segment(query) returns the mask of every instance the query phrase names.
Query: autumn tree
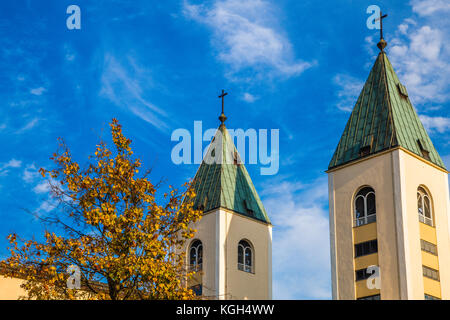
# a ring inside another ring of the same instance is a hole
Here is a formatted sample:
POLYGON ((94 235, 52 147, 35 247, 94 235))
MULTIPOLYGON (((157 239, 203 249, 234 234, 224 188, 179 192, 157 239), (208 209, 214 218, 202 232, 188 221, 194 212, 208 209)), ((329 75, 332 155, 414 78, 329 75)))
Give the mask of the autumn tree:
POLYGON ((202 213, 193 209, 191 198, 195 195, 187 183, 181 190, 170 187, 168 193, 160 196, 161 205, 157 203, 159 184, 152 184, 148 178, 149 171, 141 173, 141 161, 133 157, 130 140, 123 135, 121 125, 114 118, 110 124, 114 148, 112 152, 102 140, 96 147, 95 155, 89 157, 88 165, 83 168, 74 160, 64 141, 60 138, 58 151, 52 157, 56 167, 52 170, 40 169, 41 174, 48 178, 52 194, 59 205, 51 215, 38 218, 47 226, 41 241, 20 239, 16 234, 9 235, 11 256, 4 262, 7 275, 25 278, 23 286, 28 294, 25 298, 36 299, 189 299, 194 297, 193 291, 185 287, 185 280, 193 275, 184 268, 183 254, 177 249, 195 233, 190 224, 199 220, 202 213), (79 271, 81 290, 68 285, 77 274, 69 274, 74 271, 79 271))

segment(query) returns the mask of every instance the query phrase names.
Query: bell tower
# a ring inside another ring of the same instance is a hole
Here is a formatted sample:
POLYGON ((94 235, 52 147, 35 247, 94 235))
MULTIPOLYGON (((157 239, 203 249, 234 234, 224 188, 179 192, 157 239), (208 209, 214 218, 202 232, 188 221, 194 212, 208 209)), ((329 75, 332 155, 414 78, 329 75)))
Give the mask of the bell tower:
POLYGON ((384 50, 387 44, 381 36, 378 46, 380 51, 367 80, 354 107, 328 168, 332 281, 333 299, 450 299, 450 277, 449 200, 448 172, 410 101, 406 88, 399 80, 384 50))
POLYGON ((197 231, 193 239, 186 242, 183 249, 186 254, 186 266, 197 271, 196 276, 187 284, 198 294, 207 299, 272 299, 272 226, 266 212, 249 175, 238 153, 231 137, 224 123, 226 119, 223 109, 223 100, 226 94, 222 90, 222 112, 219 118, 221 123, 193 180, 193 187, 195 191, 194 208, 199 209, 204 212, 201 220, 194 226, 197 231))

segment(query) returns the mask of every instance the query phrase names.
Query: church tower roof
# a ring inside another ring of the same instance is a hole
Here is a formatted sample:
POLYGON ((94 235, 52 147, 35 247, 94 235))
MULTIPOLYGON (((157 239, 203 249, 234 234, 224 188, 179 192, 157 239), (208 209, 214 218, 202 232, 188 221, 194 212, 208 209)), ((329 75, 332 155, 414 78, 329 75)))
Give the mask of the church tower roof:
POLYGON ((270 224, 270 220, 258 195, 244 164, 243 164, 231 137, 224 123, 225 119, 222 110, 221 119, 221 124, 217 130, 204 158, 193 180, 193 185, 196 195, 194 199, 194 208, 203 210, 205 212, 220 208, 224 208, 254 219, 270 224))
MULTIPOLYGON (((328 168, 332 169, 348 163, 392 148, 401 147, 421 157, 446 170, 442 160, 440 157, 410 101, 406 88, 399 80, 384 50, 387 42, 383 42, 380 48, 380 52, 355 105, 328 168)), ((381 39, 380 43, 385 40, 381 39)))

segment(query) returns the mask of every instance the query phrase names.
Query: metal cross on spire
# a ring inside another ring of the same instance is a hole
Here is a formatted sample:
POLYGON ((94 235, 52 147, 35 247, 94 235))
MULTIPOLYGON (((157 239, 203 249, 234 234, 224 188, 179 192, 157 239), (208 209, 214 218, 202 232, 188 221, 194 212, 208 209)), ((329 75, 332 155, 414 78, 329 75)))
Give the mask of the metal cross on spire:
POLYGON ((387 17, 389 15, 385 14, 383 16, 383 14, 380 10, 380 17, 375 20, 376 21, 380 21, 380 41, 377 45, 380 50, 383 51, 387 44, 383 37, 383 19, 387 17))
POLYGON ((222 90, 222 94, 217 97, 222 99, 222 112, 220 116, 219 115, 219 119, 222 123, 223 124, 227 118, 224 113, 224 97, 229 93, 224 92, 223 88, 222 90))

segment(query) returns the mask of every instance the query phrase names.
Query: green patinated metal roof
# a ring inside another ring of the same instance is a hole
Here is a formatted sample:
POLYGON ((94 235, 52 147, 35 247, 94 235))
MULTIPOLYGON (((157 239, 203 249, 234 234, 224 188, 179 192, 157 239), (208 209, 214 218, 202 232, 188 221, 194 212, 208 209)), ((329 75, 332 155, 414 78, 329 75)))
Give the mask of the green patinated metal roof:
POLYGON ((444 165, 438 153, 434 147, 426 131, 409 99, 406 89, 400 82, 385 52, 381 50, 353 110, 335 152, 329 165, 329 169, 331 169, 350 162, 379 152, 400 146, 446 170, 444 165))
POLYGON ((243 163, 240 163, 240 157, 235 147, 232 139, 224 124, 221 124, 216 133, 200 166, 193 181, 193 185, 196 195, 194 202, 194 209, 201 209, 205 212, 218 208, 225 208, 246 216, 267 223, 271 223, 248 173, 243 163))

